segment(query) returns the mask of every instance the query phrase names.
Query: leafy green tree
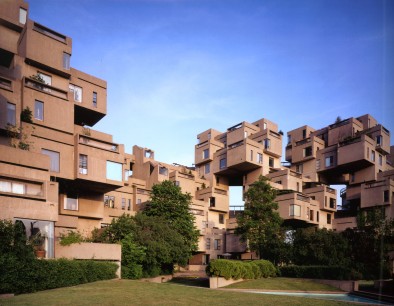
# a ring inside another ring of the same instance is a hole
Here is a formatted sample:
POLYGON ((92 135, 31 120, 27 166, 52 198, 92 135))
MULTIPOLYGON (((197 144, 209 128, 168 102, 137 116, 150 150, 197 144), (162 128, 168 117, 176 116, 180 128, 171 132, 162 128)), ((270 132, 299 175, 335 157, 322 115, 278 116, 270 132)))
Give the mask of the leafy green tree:
POLYGON ((307 228, 301 228, 294 231, 292 242, 293 263, 297 265, 317 265, 338 266, 349 267, 350 263, 347 254, 349 249, 347 241, 342 235, 333 231, 325 229, 307 228))
POLYGON ((189 252, 189 258, 193 252, 197 250, 199 232, 196 228, 194 223, 195 219, 194 215, 191 213, 190 208, 192 201, 192 196, 188 193, 182 193, 181 188, 177 186, 172 182, 167 180, 153 186, 151 194, 151 199, 142 213, 148 216, 156 216, 165 219, 168 224, 183 237, 183 241, 189 252))
POLYGON ((269 257, 272 252, 269 248, 274 246, 271 242, 280 239, 281 233, 280 229, 281 229, 282 220, 277 211, 279 205, 274 200, 276 196, 276 190, 270 186, 266 177, 260 176, 258 181, 252 184, 244 195, 245 201, 245 207, 243 213, 237 216, 237 220, 238 226, 235 233, 240 236, 241 240, 248 243, 250 250, 256 251, 260 258, 260 259, 269 257))
POLYGON ((388 253, 394 250, 394 219, 385 218, 384 211, 381 209, 377 208, 371 210, 366 213, 361 212, 357 217, 357 228, 353 229, 348 229, 341 234, 349 241, 350 248, 348 256, 352 261, 354 268, 363 273, 364 277, 367 279, 376 279, 390 276, 389 257, 388 253))

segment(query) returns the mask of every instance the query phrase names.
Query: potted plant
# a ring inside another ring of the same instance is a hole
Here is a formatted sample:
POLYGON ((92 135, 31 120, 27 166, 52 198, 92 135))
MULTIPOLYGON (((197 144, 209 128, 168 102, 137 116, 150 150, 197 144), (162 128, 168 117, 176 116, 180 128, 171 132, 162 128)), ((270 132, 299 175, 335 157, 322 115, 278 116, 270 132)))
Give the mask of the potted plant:
POLYGON ((39 232, 32 236, 31 235, 30 241, 33 247, 35 254, 37 258, 45 258, 46 252, 44 247, 45 239, 46 237, 39 232))

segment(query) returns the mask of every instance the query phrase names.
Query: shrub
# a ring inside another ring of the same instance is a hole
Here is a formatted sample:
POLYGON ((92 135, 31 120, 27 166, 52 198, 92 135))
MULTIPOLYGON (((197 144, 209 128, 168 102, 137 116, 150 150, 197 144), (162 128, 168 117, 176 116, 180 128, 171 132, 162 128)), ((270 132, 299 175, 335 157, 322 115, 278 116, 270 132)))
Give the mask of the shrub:
POLYGON ((210 261, 210 262, 206 269, 206 273, 210 276, 218 276, 223 277, 226 279, 238 279, 242 278, 247 279, 255 279, 263 277, 272 277, 276 276, 276 270, 272 263, 266 260, 259 260, 251 262, 245 262, 232 260, 218 259, 210 261))
POLYGON ((19 260, 16 256, 9 255, 0 257, 0 293, 26 293, 56 288, 76 285, 89 282, 115 278, 118 266, 114 263, 106 262, 99 262, 91 260, 82 261, 61 259, 57 260, 40 260, 36 259, 28 262, 19 260))
POLYGON ((354 280, 361 279, 362 275, 356 271, 351 269, 338 266, 300 266, 292 265, 290 266, 284 266, 279 268, 281 276, 286 277, 303 278, 322 279, 345 280, 354 280))
POLYGON ((80 232, 70 231, 66 234, 60 234, 60 245, 64 246, 71 245, 71 244, 84 242, 85 240, 81 234, 80 232))

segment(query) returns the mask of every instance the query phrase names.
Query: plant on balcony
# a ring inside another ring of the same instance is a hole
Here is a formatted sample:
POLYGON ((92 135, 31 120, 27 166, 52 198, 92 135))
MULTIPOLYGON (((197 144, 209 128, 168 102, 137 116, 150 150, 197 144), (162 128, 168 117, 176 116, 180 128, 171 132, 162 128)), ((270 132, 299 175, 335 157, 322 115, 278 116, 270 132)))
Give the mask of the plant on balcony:
POLYGON ((64 234, 60 234, 60 245, 65 246, 71 245, 71 244, 84 242, 86 241, 80 232, 70 231, 68 233, 64 234))
POLYGON ((37 73, 38 74, 33 75, 32 74, 29 78, 34 80, 43 84, 45 84, 45 80, 41 77, 41 75, 37 73))
POLYGON ((28 106, 22 110, 20 117, 21 121, 28 123, 33 123, 32 118, 32 112, 28 106))
POLYGON ((31 132, 28 133, 26 128, 22 127, 17 127, 13 125, 9 124, 6 125, 6 130, 7 136, 11 139, 10 144, 12 147, 21 149, 22 150, 30 150, 31 143, 28 139, 31 133, 31 132))

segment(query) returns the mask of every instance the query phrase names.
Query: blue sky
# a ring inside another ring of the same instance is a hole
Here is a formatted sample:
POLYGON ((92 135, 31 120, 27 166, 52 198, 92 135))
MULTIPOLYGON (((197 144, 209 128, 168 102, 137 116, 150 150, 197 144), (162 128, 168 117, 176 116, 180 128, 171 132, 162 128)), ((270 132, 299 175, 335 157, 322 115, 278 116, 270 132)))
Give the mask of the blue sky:
POLYGON ((88 0, 30 0, 30 18, 73 39, 73 51, 71 62, 73 67, 108 81, 108 114, 95 128, 114 135, 115 142, 124 143, 129 153, 135 144, 155 150, 155 159, 165 162, 191 165, 194 161, 194 148, 197 134, 209 128, 225 131, 229 127, 243 121, 252 122, 263 117, 276 122, 284 133, 306 124, 318 129, 334 122, 337 116, 344 118, 370 113, 387 128, 394 132, 394 0, 275 0, 271 1, 233 0, 114 0, 110 1, 88 0))

